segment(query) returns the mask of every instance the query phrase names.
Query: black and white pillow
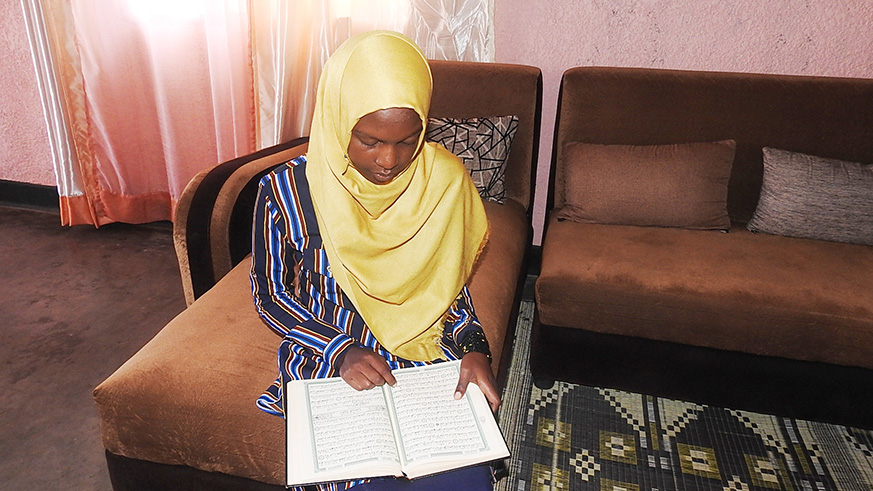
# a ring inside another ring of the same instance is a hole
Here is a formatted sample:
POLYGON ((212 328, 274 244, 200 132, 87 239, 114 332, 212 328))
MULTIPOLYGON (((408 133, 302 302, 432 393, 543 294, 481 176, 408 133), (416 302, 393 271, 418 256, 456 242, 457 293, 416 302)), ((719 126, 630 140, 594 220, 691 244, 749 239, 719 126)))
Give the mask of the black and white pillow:
POLYGON ((505 189, 504 178, 505 164, 510 152, 512 141, 518 128, 518 116, 500 116, 493 117, 457 119, 451 118, 429 118, 426 134, 426 139, 440 144, 463 160, 465 166, 470 173, 473 181, 483 199, 500 203, 505 202, 505 189))
POLYGON ((771 234, 860 244, 873 245, 873 165, 831 159, 771 148, 763 148, 764 171, 761 195, 755 212, 747 227, 749 230, 771 234))

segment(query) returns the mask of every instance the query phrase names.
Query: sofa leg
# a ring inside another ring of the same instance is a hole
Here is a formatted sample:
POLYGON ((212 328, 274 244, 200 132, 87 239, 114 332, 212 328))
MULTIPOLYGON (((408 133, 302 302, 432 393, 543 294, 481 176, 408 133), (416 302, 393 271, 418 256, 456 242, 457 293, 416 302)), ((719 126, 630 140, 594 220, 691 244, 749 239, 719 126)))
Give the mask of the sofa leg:
POLYGON ((535 376, 533 379, 533 384, 538 388, 542 390, 546 390, 552 388, 556 380, 550 378, 544 377, 539 377, 535 376))

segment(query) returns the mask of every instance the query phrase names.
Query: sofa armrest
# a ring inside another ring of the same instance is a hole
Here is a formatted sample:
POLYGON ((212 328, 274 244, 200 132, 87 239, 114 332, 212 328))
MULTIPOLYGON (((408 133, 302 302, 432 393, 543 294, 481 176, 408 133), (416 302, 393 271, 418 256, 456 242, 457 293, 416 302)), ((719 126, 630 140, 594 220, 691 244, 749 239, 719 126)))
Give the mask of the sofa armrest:
POLYGON ((187 304, 191 305, 195 300, 208 290, 251 251, 251 222, 258 181, 264 175, 277 165, 306 152, 308 139, 300 138, 295 140, 267 148, 226 162, 196 175, 185 188, 176 206, 174 222, 174 242, 187 304))

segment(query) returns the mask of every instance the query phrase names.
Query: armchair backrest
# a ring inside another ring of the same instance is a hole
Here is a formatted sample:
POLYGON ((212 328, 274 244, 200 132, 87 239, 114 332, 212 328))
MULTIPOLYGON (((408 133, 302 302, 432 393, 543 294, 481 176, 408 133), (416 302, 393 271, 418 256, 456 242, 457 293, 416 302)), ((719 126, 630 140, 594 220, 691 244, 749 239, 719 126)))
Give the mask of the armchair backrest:
POLYGON ((524 205, 530 216, 532 210, 533 192, 535 178, 535 165, 538 148, 542 93, 542 76, 539 68, 524 65, 446 61, 431 61, 434 84, 430 116, 461 118, 516 115, 519 119, 519 126, 512 145, 505 173, 506 196, 524 205))
MULTIPOLYGON (((259 179, 279 164, 306 152, 306 137, 222 163, 193 177, 180 198, 174 220, 174 239, 186 300, 189 305, 250 254, 253 210, 259 179)), ((463 118, 518 115, 519 126, 512 145, 505 172, 506 197, 522 204, 531 219, 535 162, 539 132, 542 91, 542 77, 539 68, 521 65, 446 61, 431 61, 434 86, 430 116, 463 118)))

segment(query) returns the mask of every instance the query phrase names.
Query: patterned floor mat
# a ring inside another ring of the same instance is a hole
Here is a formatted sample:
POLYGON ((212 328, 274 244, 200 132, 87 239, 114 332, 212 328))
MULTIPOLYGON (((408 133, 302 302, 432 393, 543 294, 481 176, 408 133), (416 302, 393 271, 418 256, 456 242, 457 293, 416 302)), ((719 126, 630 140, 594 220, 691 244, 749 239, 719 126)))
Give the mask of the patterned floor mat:
MULTIPOLYGON (((626 392, 557 382, 552 388, 542 390, 532 385, 526 364, 527 346, 521 341, 517 346, 500 422, 513 454, 508 466, 508 477, 501 480, 496 489, 500 491, 581 490, 636 491, 673 491, 696 490, 738 491, 771 490, 873 490, 873 431, 714 407, 626 392)), ((516 339, 526 339, 533 306, 523 304, 516 339)))

